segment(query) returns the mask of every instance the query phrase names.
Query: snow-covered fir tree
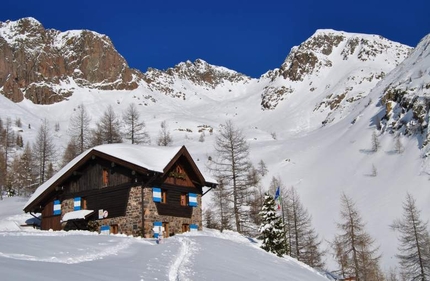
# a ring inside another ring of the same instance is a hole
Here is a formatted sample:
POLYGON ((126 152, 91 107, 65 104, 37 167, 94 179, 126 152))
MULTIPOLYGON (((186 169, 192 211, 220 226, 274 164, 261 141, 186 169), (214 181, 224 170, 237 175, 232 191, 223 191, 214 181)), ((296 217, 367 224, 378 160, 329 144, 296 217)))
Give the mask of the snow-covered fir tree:
POLYGON ((276 213, 275 208, 275 202, 273 197, 266 193, 264 203, 262 209, 260 213, 262 220, 262 222, 259 228, 259 232, 260 234, 259 239, 263 240, 261 248, 269 252, 276 253, 279 257, 283 256, 286 252, 287 245, 284 227, 282 220, 276 213))

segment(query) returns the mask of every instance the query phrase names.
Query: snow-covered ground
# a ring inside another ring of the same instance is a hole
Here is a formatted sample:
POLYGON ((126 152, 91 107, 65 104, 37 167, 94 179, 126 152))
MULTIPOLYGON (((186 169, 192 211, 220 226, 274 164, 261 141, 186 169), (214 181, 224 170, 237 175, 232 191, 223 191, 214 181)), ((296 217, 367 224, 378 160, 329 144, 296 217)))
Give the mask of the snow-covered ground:
POLYGON ((26 280, 42 281, 51 280, 125 280, 171 280, 272 280, 323 281, 327 279, 309 267, 289 257, 280 258, 259 248, 259 243, 252 239, 248 239, 234 232, 228 231, 222 234, 217 231, 207 229, 203 231, 178 235, 164 240, 158 245, 154 239, 144 239, 118 235, 102 235, 84 231, 58 232, 42 231, 20 225, 33 218, 28 214, 23 214, 21 210, 28 198, 14 198, 0 200, 0 279, 17 281, 26 280))

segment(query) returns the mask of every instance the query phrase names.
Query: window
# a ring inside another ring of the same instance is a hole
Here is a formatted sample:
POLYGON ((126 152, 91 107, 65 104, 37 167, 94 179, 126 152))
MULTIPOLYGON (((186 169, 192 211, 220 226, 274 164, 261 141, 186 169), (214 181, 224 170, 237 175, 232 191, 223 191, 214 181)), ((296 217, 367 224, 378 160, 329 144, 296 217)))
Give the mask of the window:
POLYGON ((187 201, 188 197, 186 193, 182 193, 180 196, 180 202, 181 206, 188 206, 188 202, 187 201))
POLYGON ((87 200, 85 198, 81 198, 81 209, 82 209, 86 210, 87 208, 87 200))
POLYGON ((153 190, 153 201, 159 203, 167 203, 167 191, 157 187, 153 187, 152 192, 153 190))
POLYGON ((190 225, 188 224, 183 224, 182 227, 182 233, 189 232, 190 230, 190 225))
POLYGON ((77 197, 75 197, 74 200, 74 211, 82 210, 87 209, 87 202, 85 198, 77 197))
POLYGON ((103 187, 104 187, 108 186, 109 182, 109 173, 108 169, 103 169, 102 174, 102 183, 103 187))
POLYGON ((166 190, 162 190, 161 193, 161 203, 167 203, 167 192, 166 190))

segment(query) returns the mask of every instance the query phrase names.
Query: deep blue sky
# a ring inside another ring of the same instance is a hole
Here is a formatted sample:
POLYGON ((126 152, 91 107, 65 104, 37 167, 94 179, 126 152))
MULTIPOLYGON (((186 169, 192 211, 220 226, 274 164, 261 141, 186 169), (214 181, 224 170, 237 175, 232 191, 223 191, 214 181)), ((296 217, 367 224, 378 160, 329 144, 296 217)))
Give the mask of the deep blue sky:
POLYGON ((269 70, 280 66, 293 46, 298 45, 312 35, 316 29, 328 28, 350 32, 376 34, 381 35, 389 39, 415 47, 420 39, 430 32, 430 0, 398 1, 400 0, 320 1, 302 0, 294 1, 282 0, 240 1, 230 0, 207 1, 165 0, 141 1, 108 1, 77 0, 71 2, 46 0, 42 1, 26 0, 17 1, 3 0, 0 6, 0 21, 13 20, 30 16, 40 21, 45 28, 51 28, 63 31, 73 29, 90 29, 109 36, 117 49, 125 58, 130 66, 145 71, 149 67, 165 69, 183 61, 201 58, 214 65, 220 65, 243 73, 253 77, 257 77, 269 70))

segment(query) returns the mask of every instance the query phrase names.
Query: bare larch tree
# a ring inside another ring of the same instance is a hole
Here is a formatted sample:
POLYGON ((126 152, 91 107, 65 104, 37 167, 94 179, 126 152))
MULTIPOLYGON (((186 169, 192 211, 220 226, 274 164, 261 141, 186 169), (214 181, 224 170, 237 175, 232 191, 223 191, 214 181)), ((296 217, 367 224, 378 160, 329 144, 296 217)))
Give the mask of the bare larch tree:
POLYGON ((235 220, 236 231, 242 232, 241 221, 241 217, 242 207, 245 202, 249 190, 248 179, 248 173, 251 166, 249 159, 249 146, 241 130, 235 127, 230 119, 222 126, 219 134, 216 138, 215 147, 216 157, 213 159, 210 167, 216 176, 224 179, 225 183, 225 190, 226 190, 229 202, 232 204, 233 212, 232 216, 234 216, 235 220))
POLYGON ((420 217, 420 212, 416 205, 416 201, 409 192, 406 197, 406 201, 403 204, 403 218, 395 220, 391 227, 394 230, 400 232, 399 240, 400 244, 398 248, 399 252, 397 256, 400 262, 402 276, 405 276, 409 280, 420 280, 418 281, 430 280, 430 236, 428 230, 428 222, 423 222, 420 217))
POLYGON ((130 140, 132 144, 146 143, 150 142, 149 134, 145 131, 145 122, 140 120, 140 114, 135 104, 131 103, 128 107, 123 114, 124 131, 124 135, 126 139, 130 140))
POLYGON ((33 150, 34 158, 36 162, 36 166, 38 169, 38 174, 39 184, 46 182, 49 163, 55 162, 55 147, 49 127, 48 121, 45 119, 43 123, 40 127, 35 141, 33 145, 33 150))
POLYGON ((84 104, 80 104, 76 110, 72 115, 69 122, 69 133, 71 137, 72 141, 68 143, 73 143, 77 146, 77 150, 74 156, 83 152, 90 147, 90 126, 91 118, 85 108, 84 104))
POLYGON ((355 277, 355 281, 378 280, 383 280, 383 276, 379 265, 380 255, 378 254, 379 248, 373 246, 374 241, 371 237, 365 230, 365 225, 353 201, 343 193, 341 197, 341 222, 336 225, 340 233, 336 235, 333 243, 333 247, 335 254, 335 258, 340 267, 343 277, 355 277))
POLYGON ((107 143, 122 143, 122 139, 120 131, 120 122, 117 116, 114 111, 113 107, 110 105, 104 113, 100 120, 97 124, 96 129, 92 133, 92 138, 91 142, 93 146, 99 145, 107 143))

